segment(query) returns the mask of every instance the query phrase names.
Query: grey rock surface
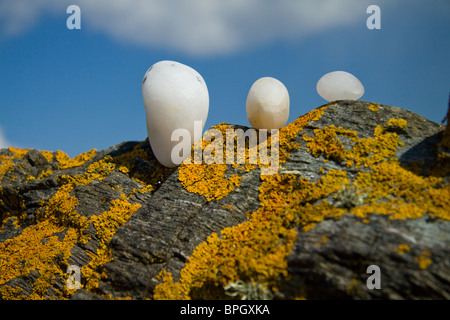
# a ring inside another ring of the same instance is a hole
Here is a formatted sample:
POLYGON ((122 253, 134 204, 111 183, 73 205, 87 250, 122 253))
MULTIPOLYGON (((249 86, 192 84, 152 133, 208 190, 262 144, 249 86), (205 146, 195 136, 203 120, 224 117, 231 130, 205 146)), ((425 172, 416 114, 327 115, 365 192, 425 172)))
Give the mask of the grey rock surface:
MULTIPOLYGON (((86 174, 89 166, 109 156, 116 160, 125 155, 132 155, 126 159, 127 172, 115 169, 100 179, 96 178, 86 185, 75 186, 70 194, 78 200, 76 212, 87 219, 109 210, 111 201, 129 193, 128 203, 142 206, 117 230, 107 245, 112 258, 95 270, 106 275, 100 279, 95 289, 83 289, 62 297, 55 292, 65 286, 65 279, 55 278, 44 298, 100 299, 115 298, 151 299, 156 285, 161 282, 157 277, 163 269, 172 273, 176 282, 180 277, 180 272, 196 247, 211 234, 247 221, 247 213, 256 211, 260 205, 259 190, 261 182, 259 169, 241 173, 242 180, 238 188, 219 200, 208 201, 204 196, 188 192, 178 179, 178 169, 163 170, 154 157, 148 141, 123 143, 97 153, 82 165, 66 169, 58 169, 57 160, 48 161, 39 150, 30 150, 22 159, 13 160, 14 166, 3 175, 0 181, 0 219, 2 226, 0 230, 0 243, 5 243, 20 236, 25 229, 40 222, 36 215, 63 185, 62 175, 73 176, 86 174), (155 186, 152 192, 134 192, 147 183, 155 186), (27 180, 29 176, 36 177, 47 170, 52 170, 52 174, 41 179, 27 180)), ((360 218, 350 214, 345 214, 338 219, 326 219, 307 231, 297 228, 298 234, 291 253, 287 256, 289 279, 280 279, 279 291, 273 297, 280 299, 291 299, 301 296, 311 299, 450 299, 450 221, 426 215, 417 219, 391 220, 387 215, 370 215, 370 223, 362 223, 360 218), (381 289, 368 289, 366 283, 370 275, 366 270, 372 264, 381 268, 381 289), (417 258, 423 256, 425 251, 432 261, 426 268, 419 268, 417 258), (397 249, 400 243, 409 245, 409 250, 399 253, 397 249)), ((320 170, 346 170, 351 180, 369 167, 351 168, 336 161, 323 161, 324 157, 315 157, 308 150, 302 135, 314 136, 314 130, 333 125, 356 131, 359 138, 372 137, 376 127, 393 118, 405 119, 409 125, 402 129, 395 129, 403 145, 397 149, 395 156, 407 168, 412 163, 423 161, 422 175, 438 160, 437 145, 442 140, 445 127, 404 109, 380 104, 378 111, 369 110, 371 103, 362 101, 339 101, 327 108, 319 120, 307 124, 294 140, 300 145, 282 165, 282 170, 295 172, 315 183, 320 177, 320 170)), ((59 261, 61 270, 72 263, 82 267, 90 263, 101 242, 93 225, 89 225, 83 231, 90 241, 78 241, 70 250, 70 257, 63 263, 59 261)), ((0 287, 22 288, 21 297, 33 295, 33 285, 41 275, 33 270, 27 274, 0 281, 0 287)), ((442 185, 449 185, 448 174, 442 174, 442 185)), ((351 140, 341 139, 344 147, 351 148, 351 140)), ((233 173, 237 170, 228 165, 227 173, 233 173)), ((0 151, 0 156, 11 154, 5 149, 0 151)))

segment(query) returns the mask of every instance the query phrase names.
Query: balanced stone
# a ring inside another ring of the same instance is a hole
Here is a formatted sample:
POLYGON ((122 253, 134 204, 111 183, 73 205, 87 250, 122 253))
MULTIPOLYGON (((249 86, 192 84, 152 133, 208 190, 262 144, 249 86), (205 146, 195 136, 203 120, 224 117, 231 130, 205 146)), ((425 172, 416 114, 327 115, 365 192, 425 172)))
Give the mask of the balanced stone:
MULTIPOLYGON (((172 61, 160 61, 149 68, 144 77, 142 83, 142 91, 146 114, 147 129, 149 141, 153 152, 158 161, 163 165, 167 167, 174 167, 179 164, 174 162, 172 158, 172 150, 179 142, 179 140, 172 141, 172 135, 176 129, 187 130, 186 138, 190 139, 192 144, 201 137, 201 133, 196 135, 194 133, 194 123, 197 127, 200 121, 202 131, 207 119, 209 108, 209 93, 205 82, 201 75, 195 70, 190 67, 180 63, 172 61)), ((186 158, 190 154, 184 154, 179 157, 186 158)))
POLYGON ((284 126, 288 120, 289 116, 289 103, 290 105, 289 95, 287 90, 283 83, 276 79, 271 77, 264 77, 257 80, 252 86, 248 94, 246 105, 247 118, 252 127, 258 129, 278 129, 284 126))
POLYGON ((364 92, 364 88, 362 84, 353 74, 343 71, 335 71, 326 74, 319 79, 316 86, 318 94, 323 98, 328 101, 343 100, 357 100, 363 96, 364 92))

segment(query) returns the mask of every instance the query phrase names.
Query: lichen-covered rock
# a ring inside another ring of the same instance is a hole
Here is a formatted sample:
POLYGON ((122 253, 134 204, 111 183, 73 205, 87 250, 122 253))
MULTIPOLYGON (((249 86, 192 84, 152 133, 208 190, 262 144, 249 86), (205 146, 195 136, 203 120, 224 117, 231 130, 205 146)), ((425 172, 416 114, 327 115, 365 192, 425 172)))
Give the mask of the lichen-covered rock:
MULTIPOLYGON (((176 169, 166 169, 157 162, 147 141, 123 143, 102 151, 91 150, 72 159, 62 152, 10 149, 0 150, 0 298, 5 299, 264 299, 332 298, 347 299, 403 299, 450 298, 450 279, 447 272, 450 266, 450 182, 450 135, 448 127, 439 125, 405 109, 361 101, 337 101, 318 108, 280 129, 279 136, 280 169, 273 175, 261 175, 262 163, 252 164, 248 160, 243 164, 183 164, 176 169), (80 290, 67 285, 69 264, 80 267, 80 290), (371 274, 366 269, 372 265, 379 266, 381 289, 368 289, 371 274)), ((226 129, 248 128, 219 123, 215 128, 225 136, 226 129)), ((203 150, 211 142, 203 141, 203 150)), ((270 138, 264 144, 271 145, 270 138)))

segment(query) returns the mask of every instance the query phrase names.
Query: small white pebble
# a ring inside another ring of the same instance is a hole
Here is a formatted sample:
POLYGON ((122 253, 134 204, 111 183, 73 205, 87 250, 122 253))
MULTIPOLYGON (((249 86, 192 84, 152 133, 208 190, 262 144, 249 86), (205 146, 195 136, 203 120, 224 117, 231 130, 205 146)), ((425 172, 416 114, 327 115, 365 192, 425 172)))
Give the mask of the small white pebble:
POLYGON ((276 79, 271 77, 264 77, 257 80, 252 86, 248 94, 246 105, 247 118, 252 127, 258 129, 265 129, 269 130, 274 129, 278 129, 284 126, 288 120, 289 116, 289 95, 287 90, 283 83, 276 79))
MULTIPOLYGON (((192 145, 194 142, 194 123, 201 120, 202 126, 202 131, 206 122, 209 109, 209 96, 207 87, 205 82, 201 75, 195 70, 188 66, 174 61, 160 61, 152 66, 146 73, 142 82, 142 93, 146 112, 147 130, 151 147, 155 156, 160 163, 167 167, 173 167, 177 165, 173 160, 171 155, 173 148, 180 142, 171 140, 172 133, 177 129, 185 129, 189 132, 192 145)), ((184 158, 189 155, 185 153, 184 158)))
POLYGON ((319 79, 316 86, 318 94, 323 98, 329 102, 337 100, 356 100, 362 97, 364 93, 364 88, 362 84, 353 74, 343 71, 335 71, 326 74, 319 79))

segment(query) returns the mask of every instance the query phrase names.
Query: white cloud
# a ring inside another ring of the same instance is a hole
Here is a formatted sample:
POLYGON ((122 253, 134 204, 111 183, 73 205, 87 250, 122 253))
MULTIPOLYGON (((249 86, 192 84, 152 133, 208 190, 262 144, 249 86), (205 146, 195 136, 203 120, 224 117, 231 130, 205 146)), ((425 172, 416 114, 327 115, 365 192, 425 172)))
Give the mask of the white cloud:
MULTIPOLYGON (((82 29, 95 30, 105 33, 116 39, 145 46, 176 50, 194 55, 210 55, 233 52, 249 47, 268 43, 279 40, 285 41, 298 40, 324 30, 344 25, 359 24, 362 29, 367 18, 366 8, 375 1, 369 0, 231 0, 63 0, 58 1, 44 0, 3 0, 0 4, 0 35, 15 35, 25 31, 33 26, 47 13, 68 16, 65 9, 72 3, 81 7, 82 29)), ((392 1, 378 0, 376 3, 384 9, 392 6, 392 1)))
POLYGON ((11 145, 6 138, 4 134, 4 132, 0 126, 0 149, 7 148, 11 145))

